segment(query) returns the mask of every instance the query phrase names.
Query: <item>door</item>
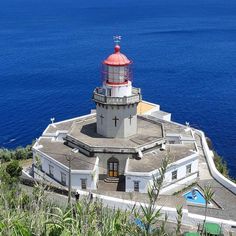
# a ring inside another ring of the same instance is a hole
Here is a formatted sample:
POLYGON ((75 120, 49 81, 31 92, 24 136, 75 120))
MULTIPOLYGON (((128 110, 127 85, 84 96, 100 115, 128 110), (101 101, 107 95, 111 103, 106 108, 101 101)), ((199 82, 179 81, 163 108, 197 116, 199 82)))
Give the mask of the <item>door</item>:
POLYGON ((119 163, 117 159, 113 158, 112 158, 108 160, 108 176, 111 177, 118 177, 119 173, 119 168, 118 170, 119 166, 119 163))

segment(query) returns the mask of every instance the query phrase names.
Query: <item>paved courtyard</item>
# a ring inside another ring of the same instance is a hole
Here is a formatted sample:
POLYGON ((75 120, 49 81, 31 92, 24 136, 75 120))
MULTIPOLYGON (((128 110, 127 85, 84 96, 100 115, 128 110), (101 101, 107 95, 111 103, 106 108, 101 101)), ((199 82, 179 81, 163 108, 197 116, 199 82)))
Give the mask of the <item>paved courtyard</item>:
MULTIPOLYGON (((200 152, 199 167, 199 179, 196 186, 200 189, 209 184, 212 188, 215 193, 213 200, 214 200, 214 207, 208 209, 207 215, 211 217, 220 218, 226 220, 232 220, 236 221, 236 195, 234 194, 219 183, 214 179, 212 177, 209 171, 204 154, 202 150, 202 146, 200 136, 195 132, 195 136, 197 143, 198 148, 200 152)), ((118 184, 108 183, 103 182, 105 181, 99 181, 98 188, 95 192, 99 194, 116 197, 121 199, 132 200, 147 203, 148 201, 148 195, 146 194, 134 192, 130 193, 119 191, 118 184)), ((198 206, 188 205, 182 195, 185 192, 181 192, 176 195, 161 195, 159 199, 157 204, 163 206, 167 206, 175 208, 178 205, 182 205, 190 211, 188 212, 197 214, 204 215, 204 206, 198 206)))

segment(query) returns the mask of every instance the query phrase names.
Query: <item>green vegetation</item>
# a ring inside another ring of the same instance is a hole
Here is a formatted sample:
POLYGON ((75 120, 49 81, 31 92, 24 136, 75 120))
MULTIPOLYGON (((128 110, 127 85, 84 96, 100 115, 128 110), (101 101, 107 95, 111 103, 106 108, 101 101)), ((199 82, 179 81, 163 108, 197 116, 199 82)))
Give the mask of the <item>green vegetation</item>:
POLYGON ((214 150, 213 145, 210 139, 208 138, 207 137, 207 142, 209 149, 211 149, 213 151, 214 155, 214 162, 216 167, 219 172, 227 178, 234 182, 236 182, 236 180, 232 178, 229 176, 229 172, 228 167, 226 161, 223 160, 223 157, 219 156, 217 152, 215 151, 214 150))
POLYGON ((176 217, 177 223, 176 234, 177 236, 181 235, 181 226, 183 214, 182 208, 184 207, 182 206, 177 206, 176 211, 177 209, 177 219, 176 217))
MULTIPOLYGON (((205 200, 205 216, 203 226, 203 228, 206 222, 206 220, 208 205, 210 204, 210 200, 211 202, 213 198, 215 193, 214 192, 213 190, 212 192, 211 186, 208 185, 203 188, 203 193, 205 200)), ((202 234, 203 236, 205 233, 203 229, 202 234)))
POLYGON ((5 148, 1 148, 0 151, 0 161, 1 163, 8 162, 12 160, 24 160, 32 158, 33 155, 32 150, 32 145, 28 145, 25 147, 19 147, 14 150, 10 150, 5 148))
POLYGON ((222 157, 217 154, 218 153, 214 151, 214 162, 216 167, 218 171, 226 177, 229 178, 227 163, 224 161, 222 157))
POLYGON ((165 215, 163 220, 160 209, 156 209, 159 193, 163 182, 167 164, 167 160, 163 160, 163 166, 160 170, 161 176, 158 178, 153 177, 154 185, 149 190, 149 203, 139 208, 135 207, 132 209, 123 211, 118 209, 112 209, 105 206, 97 199, 91 200, 81 197, 82 198, 71 206, 66 204, 67 200, 63 197, 58 196, 61 202, 58 206, 49 200, 48 193, 43 185, 36 183, 33 188, 26 188, 19 184, 19 178, 21 171, 18 160, 13 160, 6 165, 2 165, 0 169, 0 178, 1 182, 0 189, 0 235, 7 236, 61 236, 78 235, 85 236, 116 236, 128 235, 133 236, 138 235, 142 236, 161 235, 181 235, 182 207, 178 207, 176 221, 177 224, 176 229, 167 229, 167 215, 165 215), (139 219, 142 225, 136 224, 135 219, 139 219), (24 189, 28 190, 25 193, 24 189))
POLYGON ((222 157, 217 154, 217 152, 213 151, 214 153, 214 162, 216 167, 219 172, 227 178, 236 183, 236 179, 232 178, 229 174, 229 172, 227 164, 223 159, 222 157))

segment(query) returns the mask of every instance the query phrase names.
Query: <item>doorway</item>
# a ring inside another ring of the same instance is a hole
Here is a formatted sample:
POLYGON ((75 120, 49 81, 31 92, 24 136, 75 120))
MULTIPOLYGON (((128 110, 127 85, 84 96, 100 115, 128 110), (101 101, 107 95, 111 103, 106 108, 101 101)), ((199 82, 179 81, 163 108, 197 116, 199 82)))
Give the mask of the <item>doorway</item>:
POLYGON ((117 177, 115 178, 119 177, 119 162, 116 158, 112 157, 108 160, 108 176, 111 177, 117 177))

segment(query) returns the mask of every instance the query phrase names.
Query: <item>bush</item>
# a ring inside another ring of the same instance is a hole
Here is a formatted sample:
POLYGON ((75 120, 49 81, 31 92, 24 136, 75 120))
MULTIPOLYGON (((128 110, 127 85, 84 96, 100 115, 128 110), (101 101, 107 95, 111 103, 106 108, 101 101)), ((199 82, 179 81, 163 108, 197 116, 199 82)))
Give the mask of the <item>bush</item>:
POLYGON ((0 158, 1 162, 7 162, 11 160, 12 158, 12 152, 7 149, 3 148, 4 149, 0 149, 0 158))
POLYGON ((206 137, 206 139, 208 146, 210 150, 213 150, 213 144, 210 138, 208 137, 206 137))
POLYGON ((6 172, 9 174, 11 178, 16 178, 18 179, 21 175, 22 171, 22 167, 20 166, 18 161, 17 160, 13 160, 13 161, 9 163, 6 167, 6 172))
POLYGON ((214 151, 214 162, 217 169, 220 173, 226 177, 229 177, 229 173, 228 169, 227 164, 223 159, 222 157, 217 154, 218 153, 214 151))
POLYGON ((25 148, 21 147, 19 147, 14 150, 10 150, 5 148, 1 148, 0 151, 0 158, 1 162, 8 162, 12 160, 19 160, 28 159, 33 157, 32 149, 32 145, 27 145, 25 148))
MULTIPOLYGON (((76 235, 81 236, 123 236, 130 235, 135 236, 174 235, 166 233, 166 229, 167 214, 164 221, 160 218, 161 214, 160 209, 156 210, 156 205, 168 162, 163 160, 163 166, 160 170, 161 176, 157 178, 153 177, 154 185, 149 190, 148 196, 149 200, 149 204, 139 208, 133 207, 132 209, 123 211, 115 208, 111 209, 103 205, 102 202, 95 198, 92 201, 83 196, 74 204, 65 205, 66 197, 57 195, 56 199, 60 206, 47 199, 48 194, 44 185, 40 183, 36 184, 31 195, 27 195, 22 191, 17 182, 10 185, 7 191, 3 184, 0 185, 0 235, 8 236, 17 235, 31 236, 35 235, 64 236, 76 235), (134 220, 137 219, 145 226, 141 228, 134 220), (161 223, 161 227, 157 226, 161 223)), ((21 170, 18 161, 14 160, 6 166, 5 174, 16 177, 20 175, 21 170)), ((182 207, 178 209, 178 216, 177 220, 178 226, 176 230, 179 234, 181 230, 182 211, 182 207)))

